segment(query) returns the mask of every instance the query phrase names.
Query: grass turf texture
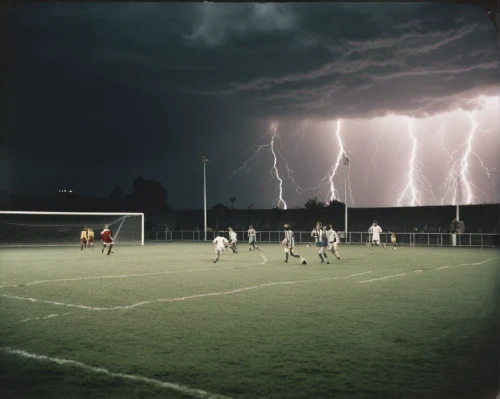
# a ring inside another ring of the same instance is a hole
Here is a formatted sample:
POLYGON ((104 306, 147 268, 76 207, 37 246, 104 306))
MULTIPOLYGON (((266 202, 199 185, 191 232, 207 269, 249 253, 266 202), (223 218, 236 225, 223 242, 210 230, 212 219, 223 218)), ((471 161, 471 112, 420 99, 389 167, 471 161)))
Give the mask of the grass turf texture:
POLYGON ((377 248, 372 256, 366 246, 341 246, 341 262, 329 255, 330 265, 321 264, 315 248, 297 247, 297 251, 310 262, 304 266, 294 257, 285 265, 283 247, 276 244, 262 245, 267 263, 258 251, 248 252, 246 244, 240 243, 240 254, 225 251, 219 263, 213 265, 214 247, 207 244, 169 243, 134 247, 116 247, 112 256, 102 255, 98 246, 94 252, 77 248, 24 248, 0 250, 1 285, 0 332, 0 380, 5 392, 21 398, 185 398, 193 395, 145 382, 132 381, 86 370, 70 364, 62 365, 6 353, 7 347, 49 357, 72 360, 114 372, 140 376, 173 383, 221 395, 242 398, 465 398, 470 399, 495 398, 498 386, 499 288, 500 274, 498 250, 482 249, 406 247, 397 250, 377 248), (113 310, 84 309, 49 303, 20 300, 5 295, 99 308, 120 307, 113 310), (360 282, 403 273, 411 274, 364 283, 360 282), (154 300, 190 297, 182 300, 158 302, 154 300), (478 265, 457 265, 481 262, 492 258, 497 259, 478 265), (60 281, 39 281, 91 277, 92 278, 60 281), (263 284, 294 281, 299 283, 268 285, 263 284), (248 290, 230 292, 245 287, 256 287, 248 290), (221 295, 191 297, 210 293, 221 295), (147 302, 132 308, 122 307, 147 302), (458 267, 435 269, 446 265, 458 267))

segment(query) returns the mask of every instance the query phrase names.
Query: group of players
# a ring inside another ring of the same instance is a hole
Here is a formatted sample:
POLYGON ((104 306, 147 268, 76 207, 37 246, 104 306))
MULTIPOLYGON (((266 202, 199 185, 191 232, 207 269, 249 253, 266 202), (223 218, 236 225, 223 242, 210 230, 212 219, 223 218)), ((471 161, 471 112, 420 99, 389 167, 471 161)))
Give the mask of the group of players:
MULTIPOLYGON (((217 263, 224 249, 229 248, 234 252, 232 253, 237 253, 237 235, 231 227, 228 228, 229 236, 229 240, 226 239, 222 231, 219 232, 217 237, 213 241, 215 248, 216 258, 212 263, 217 263)), ((253 250, 257 250, 261 251, 259 247, 256 244, 256 231, 251 224, 248 231, 249 243, 249 251, 253 250)))
MULTIPOLYGON (((322 263, 330 264, 327 254, 328 250, 340 261, 340 253, 338 247, 340 241, 340 237, 331 224, 323 226, 321 222, 317 222, 315 227, 311 232, 311 236, 318 250, 318 254, 322 263)), ((217 263, 224 249, 229 248, 235 253, 237 253, 237 235, 230 226, 229 229, 229 241, 224 236, 221 230, 218 235, 213 241, 215 245, 216 258, 212 263, 217 263)), ((289 223, 284 225, 285 237, 281 244, 285 247, 285 263, 288 263, 289 255, 295 258, 299 258, 302 264, 307 264, 307 260, 298 254, 294 253, 295 243, 294 234, 289 223)), ((380 233, 382 233, 382 228, 378 225, 377 221, 373 221, 373 223, 368 230, 371 237, 369 244, 372 247, 371 254, 374 254, 373 247, 381 245, 386 249, 386 244, 381 242, 380 237, 380 233)), ((249 243, 249 250, 257 250, 261 251, 256 244, 256 232, 251 224, 248 231, 249 243)), ((394 232, 391 232, 391 241, 394 251, 396 248, 396 237, 394 232)), ((311 243, 306 246, 310 247, 311 243)))
MULTIPOLYGON (((103 230, 101 230, 100 237, 103 247, 101 252, 104 253, 105 248, 108 246, 108 250, 107 255, 111 255, 114 242, 113 233, 109 229, 109 225, 105 225, 103 230)), ((81 233, 81 250, 85 248, 94 249, 94 233, 93 229, 85 225, 81 233)))

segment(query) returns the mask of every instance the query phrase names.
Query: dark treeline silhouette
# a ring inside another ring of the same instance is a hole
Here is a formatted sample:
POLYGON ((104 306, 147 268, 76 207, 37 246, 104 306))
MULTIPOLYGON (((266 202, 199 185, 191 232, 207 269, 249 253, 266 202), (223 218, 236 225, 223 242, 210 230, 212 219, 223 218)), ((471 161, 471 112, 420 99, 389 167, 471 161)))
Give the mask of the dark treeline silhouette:
MULTIPOLYGON (((6 193, 3 194, 2 208, 8 210, 31 211, 102 212, 144 212, 146 216, 146 227, 147 231, 164 230, 167 225, 170 230, 203 230, 203 209, 191 210, 174 210, 167 205, 168 192, 159 181, 137 177, 133 182, 131 189, 125 193, 118 187, 112 188, 107 198, 68 192, 55 194, 44 197, 23 192, 12 194, 5 200, 6 193)), ((305 231, 312 229, 317 221, 331 224, 339 231, 344 231, 344 218, 345 208, 343 203, 335 200, 328 203, 321 202, 316 198, 308 199, 302 208, 284 210, 276 208, 272 209, 234 209, 235 198, 231 197, 229 206, 218 204, 207 210, 207 226, 212 230, 225 229, 230 226, 237 230, 246 230, 251 223, 257 230, 281 230, 284 223, 291 223, 294 229, 305 231)), ((455 217, 455 206, 425 206, 419 207, 373 208, 349 208, 349 231, 366 231, 374 219, 378 221, 385 231, 408 232, 418 231, 435 232, 447 232, 450 228, 450 224, 455 217)), ((480 230, 484 233, 498 233, 500 225, 500 204, 481 204, 460 206, 460 219, 465 222, 466 232, 475 233, 480 230)))
MULTIPOLYGON (((211 230, 225 230, 230 226, 236 230, 246 230, 251 223, 259 231, 275 231, 282 230, 284 223, 291 223, 295 231, 309 231, 313 229, 317 221, 333 225, 336 230, 343 231, 345 227, 345 208, 343 203, 334 201, 327 205, 319 206, 315 205, 306 209, 290 209, 286 210, 278 209, 233 209, 223 204, 218 204, 207 210, 207 227, 211 230)), ((349 231, 366 232, 373 220, 377 220, 385 231, 405 232, 409 233, 414 231, 434 233, 445 233, 450 230, 450 226, 455 217, 456 210, 454 206, 423 206, 419 207, 372 208, 350 208, 348 214, 349 231)), ((500 222, 500 206, 496 204, 483 204, 460 206, 460 220, 465 221, 465 233, 498 233, 500 222)), ((204 218, 202 209, 197 210, 179 210, 151 217, 149 225, 153 230, 162 231, 167 225, 170 230, 203 230, 204 218)))
POLYGON ((9 195, 6 204, 7 210, 30 211, 99 212, 143 212, 149 216, 165 213, 169 210, 167 203, 168 196, 167 191, 159 181, 137 177, 133 182, 131 190, 124 194, 120 188, 116 187, 111 190, 108 197, 102 197, 91 195, 84 195, 73 192, 59 192, 52 195, 46 196, 35 195, 24 192, 9 195))

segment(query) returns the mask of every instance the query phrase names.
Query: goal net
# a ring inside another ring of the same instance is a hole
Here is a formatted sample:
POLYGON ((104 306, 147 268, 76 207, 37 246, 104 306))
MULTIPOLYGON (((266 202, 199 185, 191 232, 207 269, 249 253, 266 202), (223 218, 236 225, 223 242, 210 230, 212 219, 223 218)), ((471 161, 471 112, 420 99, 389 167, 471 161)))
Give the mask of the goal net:
POLYGON ((100 234, 106 224, 109 228, 112 232, 116 244, 135 245, 144 245, 144 214, 140 213, 85 213, 63 212, 16 212, 0 211, 0 246, 79 246, 81 233, 85 225, 93 229, 95 235, 94 239, 97 246, 100 242, 100 234))

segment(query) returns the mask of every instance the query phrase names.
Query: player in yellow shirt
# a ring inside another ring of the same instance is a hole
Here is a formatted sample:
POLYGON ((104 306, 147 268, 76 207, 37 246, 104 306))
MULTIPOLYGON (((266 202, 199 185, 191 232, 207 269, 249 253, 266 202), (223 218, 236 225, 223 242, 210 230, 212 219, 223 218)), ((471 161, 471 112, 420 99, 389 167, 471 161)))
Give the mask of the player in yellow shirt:
POLYGON ((93 251, 94 249, 94 233, 93 229, 89 227, 88 230, 88 237, 87 244, 93 251))
POLYGON ((81 232, 81 250, 83 250, 84 246, 87 247, 88 239, 88 227, 86 226, 85 225, 83 229, 81 232))
POLYGON ((391 232, 391 241, 393 248, 393 250, 396 250, 396 236, 394 232, 391 232))

